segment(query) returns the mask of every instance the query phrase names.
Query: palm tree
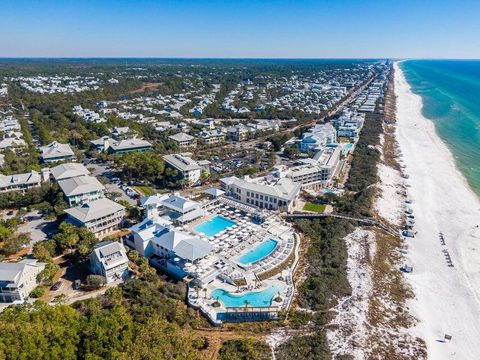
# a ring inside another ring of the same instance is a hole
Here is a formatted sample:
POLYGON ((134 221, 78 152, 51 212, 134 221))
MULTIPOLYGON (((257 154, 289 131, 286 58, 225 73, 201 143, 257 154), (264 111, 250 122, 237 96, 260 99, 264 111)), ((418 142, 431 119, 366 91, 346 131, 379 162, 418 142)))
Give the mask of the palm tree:
POLYGON ((205 288, 203 288, 204 296, 205 300, 207 297, 207 289, 205 288))
POLYGON ((245 309, 246 310, 248 308, 249 302, 246 298, 244 301, 245 309))

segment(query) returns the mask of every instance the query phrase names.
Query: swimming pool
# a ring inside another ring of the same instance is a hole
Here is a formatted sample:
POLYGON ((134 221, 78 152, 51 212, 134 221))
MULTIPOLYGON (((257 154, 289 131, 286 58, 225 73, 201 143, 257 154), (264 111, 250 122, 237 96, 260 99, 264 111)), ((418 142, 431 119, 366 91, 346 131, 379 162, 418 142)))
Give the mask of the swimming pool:
POLYGON ((211 293, 212 298, 217 299, 223 303, 225 307, 244 307, 247 305, 251 307, 268 307, 272 305, 272 302, 277 293, 282 292, 284 287, 280 284, 274 284, 261 291, 255 292, 249 292, 242 295, 236 295, 222 289, 216 289, 211 293))
POLYGON ((254 263, 259 261, 270 255, 274 251, 276 247, 278 242, 272 239, 269 239, 264 241, 240 257, 238 260, 239 263, 244 265, 254 263))
POLYGON ((225 218, 221 216, 215 216, 215 217, 198 225, 193 228, 194 231, 205 234, 208 237, 212 237, 224 230, 236 224, 236 222, 225 218))

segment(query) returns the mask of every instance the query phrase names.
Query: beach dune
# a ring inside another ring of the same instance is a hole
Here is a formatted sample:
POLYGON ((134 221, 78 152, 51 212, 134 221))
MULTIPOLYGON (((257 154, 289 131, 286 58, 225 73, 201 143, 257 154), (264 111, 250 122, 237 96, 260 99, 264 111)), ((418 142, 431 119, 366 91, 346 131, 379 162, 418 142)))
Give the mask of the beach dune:
POLYGON ((418 95, 413 94, 397 62, 395 66, 395 92, 397 96, 397 126, 396 135, 402 154, 403 163, 409 176, 406 181, 408 196, 414 200, 413 207, 416 224, 415 229, 418 233, 415 238, 407 240, 409 247, 406 262, 414 268, 414 272, 406 275, 408 282, 412 285, 416 298, 409 304, 413 314, 420 321, 413 331, 426 341, 429 359, 480 359, 480 199, 469 187, 465 179, 456 167, 451 153, 435 132, 434 123, 423 116, 421 111, 422 101, 418 95), (451 342, 443 342, 445 333, 452 336, 451 342), (439 232, 444 234, 445 244, 440 243, 439 232), (447 266, 448 253, 454 266, 447 266))

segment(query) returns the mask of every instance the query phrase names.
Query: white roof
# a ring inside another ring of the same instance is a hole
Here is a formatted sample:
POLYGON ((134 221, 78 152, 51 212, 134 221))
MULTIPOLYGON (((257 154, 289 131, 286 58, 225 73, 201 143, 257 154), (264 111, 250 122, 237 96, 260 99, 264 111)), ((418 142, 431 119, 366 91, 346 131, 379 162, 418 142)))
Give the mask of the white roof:
POLYGON ((17 285, 19 285, 22 276, 25 270, 30 267, 38 268, 39 272, 45 267, 45 263, 38 262, 36 259, 26 259, 16 263, 12 263, 0 262, 0 281, 12 282, 17 285))
POLYGON ((167 198, 161 201, 162 205, 168 208, 183 214, 184 213, 191 210, 198 208, 200 205, 198 202, 192 201, 185 198, 179 195, 172 195, 167 198))
POLYGON ((148 147, 152 147, 152 144, 147 141, 142 139, 132 138, 133 139, 128 139, 117 141, 110 143, 110 148, 116 151, 128 150, 132 149, 148 147))
POLYGON ((83 164, 77 163, 65 163, 51 168, 51 172, 54 178, 58 181, 64 179, 76 177, 85 175, 89 175, 89 171, 87 169, 83 164))
POLYGON ((72 178, 68 178, 63 180, 58 181, 58 183, 64 193, 67 197, 90 193, 105 190, 105 187, 94 177, 87 175, 81 176, 72 178))
POLYGON ((185 154, 174 154, 170 155, 166 155, 163 157, 166 162, 172 166, 183 172, 186 171, 191 171, 200 169, 200 167, 198 163, 185 154))
POLYGON ((47 159, 61 157, 65 157, 74 156, 74 153, 71 148, 69 144, 62 144, 55 141, 45 146, 39 148, 42 153, 42 157, 43 159, 47 159))
POLYGON ((31 185, 36 184, 41 182, 41 175, 34 171, 30 171, 32 172, 12 175, 4 175, 0 174, 0 188, 3 188, 16 185, 16 186, 21 185, 31 185))
POLYGON ((170 139, 180 142, 183 141, 189 141, 194 139, 194 137, 188 134, 182 132, 180 133, 179 133, 169 136, 170 139))
POLYGON ((104 241, 95 245, 94 249, 93 251, 98 262, 102 264, 106 270, 107 269, 112 268, 121 264, 128 262, 128 258, 124 246, 118 242, 108 241, 104 241))
POLYGON ((83 223, 86 223, 96 219, 116 213, 125 209, 123 206, 113 201, 106 198, 101 198, 79 206, 67 209, 65 211, 67 214, 83 223))

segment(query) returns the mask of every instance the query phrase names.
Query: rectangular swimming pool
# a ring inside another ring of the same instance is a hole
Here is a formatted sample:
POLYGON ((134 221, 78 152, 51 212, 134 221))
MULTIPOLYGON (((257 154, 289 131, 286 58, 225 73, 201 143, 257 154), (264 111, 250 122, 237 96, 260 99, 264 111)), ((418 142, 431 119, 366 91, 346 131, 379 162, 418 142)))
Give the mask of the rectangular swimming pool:
POLYGON ((277 240, 269 239, 264 241, 243 255, 238 259, 239 263, 245 265, 257 262, 267 257, 274 251, 277 246, 277 240))
POLYGON ((203 233, 208 237, 212 237, 216 235, 220 232, 227 229, 232 226, 236 225, 236 222, 217 215, 217 216, 194 227, 193 230, 198 233, 203 233))

